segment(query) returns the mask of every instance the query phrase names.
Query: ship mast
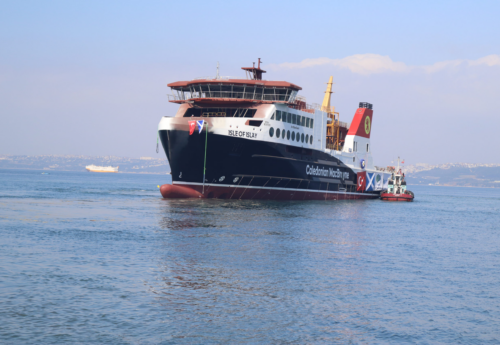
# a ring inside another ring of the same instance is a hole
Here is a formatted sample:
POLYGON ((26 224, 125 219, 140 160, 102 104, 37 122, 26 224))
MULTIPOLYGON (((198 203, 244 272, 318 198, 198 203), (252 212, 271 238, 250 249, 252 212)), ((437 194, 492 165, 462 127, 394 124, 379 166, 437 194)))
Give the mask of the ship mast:
POLYGON ((255 62, 253 63, 253 67, 243 67, 241 68, 247 72, 250 72, 251 78, 251 79, 256 80, 262 80, 262 74, 267 72, 260 68, 261 60, 261 58, 258 58, 258 65, 257 69, 255 66, 255 62))

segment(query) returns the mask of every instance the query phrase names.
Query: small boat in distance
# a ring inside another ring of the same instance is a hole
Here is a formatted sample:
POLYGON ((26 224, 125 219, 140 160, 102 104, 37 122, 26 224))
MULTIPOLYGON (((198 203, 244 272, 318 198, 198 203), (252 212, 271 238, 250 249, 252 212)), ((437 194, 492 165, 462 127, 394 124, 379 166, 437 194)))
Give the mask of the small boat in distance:
POLYGON ((398 159, 398 166, 396 170, 393 166, 392 169, 392 175, 389 179, 388 184, 388 189, 380 193, 381 200, 388 201, 405 201, 409 202, 413 201, 414 197, 414 193, 406 189, 407 188, 404 174, 399 166, 399 156, 398 159))
POLYGON ((118 171, 119 166, 115 167, 109 166, 106 167, 93 165, 88 165, 87 167, 86 165, 86 170, 91 171, 89 172, 94 172, 113 173, 117 173, 118 171))

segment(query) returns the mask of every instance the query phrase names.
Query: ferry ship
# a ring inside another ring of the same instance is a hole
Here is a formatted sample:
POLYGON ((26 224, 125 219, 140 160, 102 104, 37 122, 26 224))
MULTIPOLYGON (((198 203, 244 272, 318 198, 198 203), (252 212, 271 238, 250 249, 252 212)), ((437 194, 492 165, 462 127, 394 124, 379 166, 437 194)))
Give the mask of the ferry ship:
POLYGON ((119 166, 115 167, 110 166, 104 167, 105 166, 88 165, 87 167, 86 165, 86 170, 92 172, 114 173, 117 173, 118 171, 119 166))
POLYGON ((332 89, 332 77, 330 77, 322 105, 308 103, 298 93, 302 87, 286 81, 268 81, 262 79, 263 71, 259 58, 257 67, 242 67, 247 76, 246 80, 220 77, 198 79, 169 83, 172 93, 168 95, 169 101, 180 105, 174 117, 164 116, 159 123, 159 137, 171 167, 172 184, 164 184, 159 188, 163 198, 265 199, 270 200, 333 200, 378 198, 382 190, 386 189, 390 175, 385 169, 374 166, 370 141, 373 117, 373 105, 361 101, 350 124, 339 121, 339 115, 330 104, 332 89))

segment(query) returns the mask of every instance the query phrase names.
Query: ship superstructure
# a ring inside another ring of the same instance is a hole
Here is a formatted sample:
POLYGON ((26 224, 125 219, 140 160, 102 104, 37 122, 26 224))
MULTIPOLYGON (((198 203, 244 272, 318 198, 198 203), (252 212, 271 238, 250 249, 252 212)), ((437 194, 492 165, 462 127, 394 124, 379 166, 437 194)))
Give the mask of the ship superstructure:
POLYGON ((257 66, 241 68, 247 73, 247 79, 205 78, 168 84, 172 91, 169 101, 180 105, 174 117, 163 116, 159 125, 159 134, 172 170, 172 185, 162 185, 161 190, 163 197, 187 197, 245 199, 306 200, 310 199, 327 200, 377 198, 391 175, 373 165, 370 140, 373 111, 371 103, 361 102, 350 124, 339 121, 339 115, 330 104, 332 77, 330 78, 322 105, 309 105, 298 93, 302 88, 286 81, 263 81, 260 58, 257 66))

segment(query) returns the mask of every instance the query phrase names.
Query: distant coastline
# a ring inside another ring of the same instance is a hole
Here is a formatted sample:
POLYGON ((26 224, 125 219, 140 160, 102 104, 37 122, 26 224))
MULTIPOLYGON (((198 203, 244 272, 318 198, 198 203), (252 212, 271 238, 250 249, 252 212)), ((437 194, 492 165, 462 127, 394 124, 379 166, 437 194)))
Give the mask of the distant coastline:
POLYGON ((450 187, 455 186, 460 187, 483 188, 500 188, 500 164, 478 164, 456 163, 450 163, 435 166, 425 165, 424 164, 413 166, 405 167, 408 184, 434 186, 445 186, 450 187))
MULTIPOLYGON (((171 169, 166 158, 143 157, 135 158, 108 156, 49 155, 30 156, 26 155, 0 155, 0 169, 13 169, 51 171, 79 171, 84 172, 86 165, 93 164, 106 166, 111 165, 121 167, 118 173, 137 174, 151 174, 164 175, 170 173, 171 169)), ((408 184, 434 186, 452 186, 478 188, 500 188, 500 164, 449 163, 437 165, 432 165, 424 163, 403 166, 408 184)))
POLYGON ((92 164, 104 166, 112 165, 115 166, 120 166, 119 173, 144 174, 158 174, 162 175, 170 172, 170 167, 166 158, 142 157, 138 158, 134 158, 110 156, 84 156, 62 155, 40 155, 36 156, 20 155, 0 155, 0 169, 44 170, 48 172, 53 171, 79 171, 86 172, 85 166, 92 164))

